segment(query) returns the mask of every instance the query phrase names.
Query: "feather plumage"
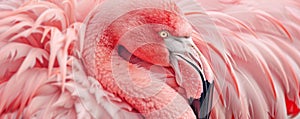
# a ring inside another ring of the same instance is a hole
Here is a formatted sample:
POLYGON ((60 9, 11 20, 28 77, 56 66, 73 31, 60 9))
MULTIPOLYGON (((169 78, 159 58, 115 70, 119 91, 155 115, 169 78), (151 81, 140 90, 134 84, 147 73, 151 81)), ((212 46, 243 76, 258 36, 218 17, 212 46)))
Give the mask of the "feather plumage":
MULTIPOLYGON (((299 82, 300 76, 300 46, 300 24, 300 4, 292 0, 261 1, 231 0, 213 0, 209 1, 203 0, 196 0, 204 9, 198 8, 199 4, 192 4, 188 1, 176 0, 181 7, 187 18, 195 27, 195 42, 213 70, 216 87, 211 118, 285 118, 297 116, 300 111, 300 86, 299 82)), ((93 8, 100 4, 102 0, 85 1, 73 0, 58 1, 54 0, 43 1, 33 0, 23 1, 17 0, 15 1, 0 1, 0 91, 0 118, 15 118, 19 117, 30 118, 45 118, 50 116, 60 118, 98 118, 102 117, 113 118, 140 118, 138 113, 128 104, 118 97, 104 90, 94 78, 89 76, 84 72, 83 63, 79 60, 82 56, 75 53, 82 52, 82 49, 72 50, 78 45, 83 45, 79 39, 82 35, 81 28, 85 27, 83 21, 93 8)))

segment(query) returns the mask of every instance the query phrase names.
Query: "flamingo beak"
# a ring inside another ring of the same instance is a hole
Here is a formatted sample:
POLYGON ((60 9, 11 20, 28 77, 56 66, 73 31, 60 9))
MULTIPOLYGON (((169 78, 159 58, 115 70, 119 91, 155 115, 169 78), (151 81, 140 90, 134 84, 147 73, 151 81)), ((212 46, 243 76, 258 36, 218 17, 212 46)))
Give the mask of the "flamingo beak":
MULTIPOLYGON (((198 90, 202 91, 201 96, 197 96, 190 94, 187 93, 184 95, 187 99, 197 118, 198 119, 203 119, 209 118, 211 108, 211 104, 213 96, 213 94, 212 96, 214 84, 209 82, 205 79, 204 73, 200 59, 199 60, 201 54, 199 50, 193 42, 191 37, 176 37, 172 36, 168 35, 170 36, 164 38, 164 41, 167 48, 169 52, 170 63, 172 67, 175 72, 175 76, 177 84, 181 87, 188 88, 183 86, 184 80, 195 80, 202 83, 202 86, 196 87, 187 87, 191 90, 198 90), (199 78, 189 78, 189 76, 184 76, 183 74, 187 75, 191 75, 193 71, 196 73, 194 74, 197 74, 199 78), (188 69, 189 68, 193 69, 194 70, 190 71, 184 73, 183 71, 188 69), (179 62, 185 62, 182 64, 188 65, 185 67, 179 65, 183 65, 179 62), (201 87, 204 89, 199 89, 199 87, 201 87), (182 69, 185 68, 187 69, 182 69)), ((184 91, 187 92, 189 91, 184 91)))

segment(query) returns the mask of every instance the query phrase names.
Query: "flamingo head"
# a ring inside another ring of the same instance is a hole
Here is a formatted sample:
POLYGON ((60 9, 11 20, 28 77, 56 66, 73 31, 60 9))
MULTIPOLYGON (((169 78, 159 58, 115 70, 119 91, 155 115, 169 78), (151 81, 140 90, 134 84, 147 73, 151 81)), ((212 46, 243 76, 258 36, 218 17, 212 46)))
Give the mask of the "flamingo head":
MULTIPOLYGON (((193 42, 192 31, 193 33, 193 28, 189 22, 180 11, 178 7, 171 2, 162 1, 152 2, 147 1, 150 3, 137 2, 134 4, 120 4, 118 8, 108 9, 110 8, 101 7, 93 12, 97 13, 97 14, 90 18, 100 17, 99 18, 89 21, 88 24, 98 24, 97 28, 101 34, 94 37, 100 36, 95 44, 99 44, 95 47, 104 47, 107 49, 102 51, 108 51, 117 50, 118 55, 130 63, 149 69, 148 65, 154 65, 162 67, 171 73, 171 79, 173 79, 175 83, 168 83, 168 85, 178 91, 190 104, 194 110, 195 114, 199 115, 200 111, 200 107, 204 101, 205 96, 208 91, 208 87, 210 84, 205 78, 203 67, 200 59, 201 53, 193 42), (96 11, 106 11, 106 13, 111 13, 107 17, 104 13, 100 14, 96 11)), ((85 40, 85 42, 89 44, 94 41, 85 40)), ((87 44, 87 48, 91 46, 87 44)))
MULTIPOLYGON (((192 29, 190 25, 185 19, 181 17, 177 14, 164 10, 156 9, 144 9, 142 10, 138 10, 130 12, 121 18, 121 22, 117 21, 117 25, 112 27, 116 27, 120 28, 119 23, 125 23, 125 30, 130 29, 125 32, 119 40, 119 45, 126 47, 126 49, 134 55, 143 60, 153 64, 164 66, 170 66, 170 52, 166 45, 171 45, 169 41, 174 38, 175 39, 183 39, 188 37, 191 35, 192 29)), ((171 48, 171 46, 168 47, 171 48)))

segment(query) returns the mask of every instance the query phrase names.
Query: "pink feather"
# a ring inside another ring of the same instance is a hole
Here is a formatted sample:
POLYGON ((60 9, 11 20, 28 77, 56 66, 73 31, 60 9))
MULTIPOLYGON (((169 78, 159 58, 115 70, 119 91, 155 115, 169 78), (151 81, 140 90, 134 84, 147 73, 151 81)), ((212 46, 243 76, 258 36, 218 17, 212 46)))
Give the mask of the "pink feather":
MULTIPOLYGON (((107 91, 96 81, 95 77, 91 76, 95 72, 84 68, 84 63, 80 59, 84 57, 94 57, 90 54, 80 55, 86 49, 82 49, 83 31, 85 27, 84 21, 93 17, 90 13, 105 0, 63 0, 0 0, 0 103, 0 118, 100 118, 142 118, 141 114, 136 111, 130 104, 114 94, 107 91)), ((218 119, 231 118, 295 118, 299 117, 300 107, 300 34, 300 5, 298 0, 266 0, 262 1, 256 0, 249 1, 243 0, 197 0, 197 5, 190 1, 175 0, 182 9, 187 19, 195 28, 195 43, 206 59, 213 73, 208 76, 214 78, 216 87, 214 92, 213 109, 210 117, 218 119)))

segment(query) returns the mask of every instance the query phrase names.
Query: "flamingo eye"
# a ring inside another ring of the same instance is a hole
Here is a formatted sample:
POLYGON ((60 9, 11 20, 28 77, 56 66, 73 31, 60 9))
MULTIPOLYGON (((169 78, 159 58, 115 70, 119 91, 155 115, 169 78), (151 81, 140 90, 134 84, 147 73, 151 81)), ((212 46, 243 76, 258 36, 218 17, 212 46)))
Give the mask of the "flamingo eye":
POLYGON ((166 31, 162 31, 159 33, 160 37, 165 38, 169 36, 169 33, 166 31))

